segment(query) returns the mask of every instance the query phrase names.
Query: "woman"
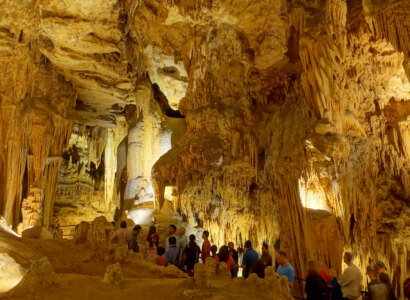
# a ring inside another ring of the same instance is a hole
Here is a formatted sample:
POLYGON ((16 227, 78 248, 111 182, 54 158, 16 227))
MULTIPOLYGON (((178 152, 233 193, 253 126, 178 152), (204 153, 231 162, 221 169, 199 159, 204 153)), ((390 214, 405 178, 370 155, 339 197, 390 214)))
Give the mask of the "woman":
POLYGON ((146 237, 146 241, 149 242, 149 239, 150 241, 152 235, 155 234, 157 237, 158 242, 160 238, 159 233, 156 232, 156 227, 152 225, 149 227, 149 231, 146 237))
POLYGON ((262 254, 260 260, 264 263, 265 267, 272 266, 272 257, 269 253, 268 245, 264 242, 263 241, 262 250, 262 254))
POLYGON ((307 295, 307 300, 330 300, 330 293, 327 284, 321 276, 318 271, 317 264, 313 261, 309 261, 307 267, 308 274, 306 278, 305 292, 307 295))
POLYGON ((231 265, 233 260, 229 252, 229 248, 225 245, 221 247, 218 254, 217 254, 215 258, 216 262, 226 262, 228 271, 230 272, 231 270, 231 265))
POLYGON ((158 245, 158 238, 155 232, 154 234, 152 234, 149 240, 149 241, 146 242, 147 247, 146 248, 146 259, 148 260, 152 260, 156 257, 157 253, 158 245))
POLYGON ((200 250, 199 246, 196 244, 195 240, 196 238, 194 234, 189 235, 189 242, 187 246, 185 248, 183 258, 184 264, 186 264, 188 273, 193 276, 193 270, 196 263, 198 263, 199 256, 200 250))

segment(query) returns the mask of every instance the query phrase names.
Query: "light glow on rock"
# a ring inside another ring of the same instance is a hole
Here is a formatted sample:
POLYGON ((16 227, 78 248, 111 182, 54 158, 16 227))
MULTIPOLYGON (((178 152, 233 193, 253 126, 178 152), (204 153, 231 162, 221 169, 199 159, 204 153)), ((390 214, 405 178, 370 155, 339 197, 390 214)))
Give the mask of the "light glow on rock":
POLYGON ((17 285, 21 281, 25 274, 25 269, 20 266, 9 254, 5 253, 0 253, 0 293, 5 292, 11 289, 17 285))
POLYGON ((300 177, 299 182, 299 188, 300 198, 303 206, 307 208, 318 210, 322 210, 329 211, 330 213, 331 210, 326 201, 325 195, 319 191, 318 191, 313 187, 315 186, 309 186, 309 182, 306 183, 304 179, 300 177))

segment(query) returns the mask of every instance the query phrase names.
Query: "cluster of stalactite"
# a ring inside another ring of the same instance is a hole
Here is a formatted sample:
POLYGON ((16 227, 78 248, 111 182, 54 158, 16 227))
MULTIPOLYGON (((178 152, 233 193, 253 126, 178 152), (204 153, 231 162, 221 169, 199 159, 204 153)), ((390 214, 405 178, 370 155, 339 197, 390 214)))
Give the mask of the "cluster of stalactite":
MULTIPOLYGON (((190 222, 210 229, 213 242, 223 244, 231 240, 243 242, 250 237, 258 248, 264 239, 272 246, 279 237, 281 248, 289 252, 300 276, 305 274, 305 262, 312 257, 340 270, 342 250, 352 250, 358 258, 358 263, 363 270, 371 260, 382 259, 390 263, 397 290, 405 275, 406 255, 405 245, 408 234, 404 225, 408 210, 405 203, 409 196, 408 116, 409 82, 405 72, 408 68, 408 24, 399 12, 406 2, 384 4, 336 1, 303 1, 287 6, 288 18, 282 47, 288 48, 281 60, 271 55, 269 64, 263 68, 257 65, 258 55, 268 55, 254 44, 245 27, 234 28, 225 23, 201 28, 203 35, 185 42, 185 48, 174 52, 183 59, 190 80, 186 96, 178 106, 186 118, 188 132, 180 142, 157 162, 152 171, 159 206, 165 201, 164 191, 170 186, 176 190, 174 205, 190 222), (312 196, 319 207, 306 203, 312 196), (318 212, 315 208, 322 208, 328 212, 318 212), (392 32, 401 32, 400 36, 393 36, 392 32), (386 218, 392 212, 393 219, 386 218)), ((179 17, 191 18, 199 23, 204 17, 178 1, 179 17)), ((141 7, 140 15, 150 14, 141 7)), ((173 51, 162 48, 167 55, 173 51)), ((175 16, 168 14, 168 21, 175 16)), ((154 39, 150 43, 160 43, 154 39)))
POLYGON ((48 225, 52 219, 53 194, 57 181, 57 177, 61 162, 61 154, 70 137, 72 125, 69 115, 75 105, 76 94, 71 84, 67 82, 38 50, 39 39, 33 38, 35 25, 38 20, 38 15, 33 9, 32 3, 26 7, 24 3, 8 3, 8 9, 2 10, 2 24, 0 32, 2 50, 0 54, 0 67, 1 71, 0 90, 0 108, 1 112, 0 127, 0 139, 3 151, 0 157, 0 210, 7 222, 15 228, 21 222, 27 226, 36 225, 48 225))

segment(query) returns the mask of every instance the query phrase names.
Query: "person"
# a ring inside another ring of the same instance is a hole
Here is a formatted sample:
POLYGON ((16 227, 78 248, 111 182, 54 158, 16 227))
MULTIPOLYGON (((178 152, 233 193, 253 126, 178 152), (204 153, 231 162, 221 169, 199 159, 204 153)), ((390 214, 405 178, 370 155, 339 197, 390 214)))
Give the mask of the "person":
POLYGON ((252 244, 250 240, 247 240, 244 245, 245 249, 242 260, 242 264, 243 274, 242 274, 245 279, 249 276, 252 265, 255 261, 259 259, 259 256, 257 252, 252 248, 252 244))
POLYGON ((155 234, 157 237, 158 241, 160 240, 160 236, 158 232, 157 234, 156 227, 153 225, 152 224, 149 228, 149 229, 148 233, 146 237, 146 241, 149 241, 152 235, 155 234))
POLYGON ((343 273, 337 279, 337 280, 341 287, 344 300, 354 300, 358 299, 361 295, 362 281, 362 275, 358 267, 353 264, 353 254, 349 252, 345 252, 343 257, 344 263, 348 266, 343 273))
POLYGON ((367 299, 370 300, 392 300, 391 295, 392 295, 391 286, 381 281, 379 277, 379 266, 377 265, 370 265, 367 267, 367 271, 366 273, 369 277, 371 281, 368 285, 368 295, 367 299))
POLYGON ((168 237, 167 237, 165 246, 166 248, 170 247, 169 240, 170 237, 175 237, 176 241, 176 245, 178 245, 178 238, 176 234, 176 226, 172 224, 170 226, 169 224, 168 233, 168 237))
POLYGON ((149 260, 153 259, 157 254, 158 244, 159 242, 156 234, 152 234, 150 239, 146 243, 146 259, 149 260))
POLYGON ((209 238, 209 233, 208 231, 204 231, 202 237, 204 240, 203 244, 202 245, 202 249, 201 254, 202 262, 205 263, 206 258, 210 256, 211 243, 210 242, 208 238, 209 238))
POLYGON ((128 248, 129 250, 133 250, 133 252, 138 253, 139 253, 138 236, 141 232, 141 226, 139 225, 135 225, 132 232, 132 237, 128 243, 128 248))
POLYGON ((386 273, 387 269, 386 265, 382 261, 378 261, 377 264, 378 269, 379 273, 379 278, 381 282, 389 286, 391 293, 391 298, 392 300, 396 300, 396 299, 391 281, 389 275, 386 273))
POLYGON ((156 258, 156 265, 161 266, 165 266, 165 255, 164 257, 165 252, 165 248, 163 247, 158 247, 157 251, 157 255, 158 255, 156 258))
POLYGON ((308 274, 306 278, 305 291, 307 296, 307 300, 330 300, 330 294, 329 289, 326 282, 319 273, 319 269, 315 261, 309 261, 307 265, 307 270, 308 274))
POLYGON ((181 250, 181 254, 183 252, 188 243, 188 240, 186 234, 185 236, 186 231, 184 227, 182 227, 178 229, 178 246, 181 250))
POLYGON ((272 257, 269 253, 269 249, 267 244, 264 241, 262 245, 262 250, 261 261, 264 263, 265 267, 272 266, 272 257))
POLYGON ((342 300, 343 298, 341 287, 339 284, 337 280, 337 274, 336 270, 331 268, 330 270, 329 268, 329 274, 330 280, 328 283, 328 287, 330 288, 331 298, 333 300, 342 300))
POLYGON ((276 259, 279 265, 278 266, 276 271, 279 276, 286 276, 289 282, 289 286, 291 293, 292 291, 294 279, 294 274, 295 274, 293 266, 290 263, 286 253, 284 251, 280 251, 276 253, 276 259))
POLYGON ((216 245, 212 245, 210 249, 211 253, 211 257, 215 259, 217 255, 217 247, 216 245))
POLYGON ((229 250, 233 260, 231 267, 231 276, 232 278, 236 278, 238 276, 239 266, 239 256, 237 251, 235 250, 233 242, 229 242, 228 245, 229 250))
POLYGON ((266 265, 265 264, 261 259, 258 259, 253 262, 250 272, 250 274, 254 273, 255 274, 260 278, 264 278, 266 265))
POLYGON ((327 267, 324 262, 319 262, 318 264, 319 272, 317 272, 321 275, 325 282, 329 282, 331 279, 327 269, 327 267))
POLYGON ((179 265, 180 250, 177 246, 177 241, 175 236, 171 236, 168 238, 168 242, 169 246, 166 250, 165 255, 165 264, 168 265, 172 264, 178 267, 179 265))
POLYGON ((215 258, 216 262, 225 262, 227 265, 227 270, 230 272, 233 259, 232 258, 229 253, 229 251, 228 246, 224 245, 220 248, 218 255, 217 254, 215 258))
POLYGON ((199 256, 200 250, 199 246, 195 243, 196 238, 194 234, 189 235, 189 242, 184 251, 184 262, 187 267, 187 270, 190 275, 193 275, 193 270, 196 263, 198 263, 199 256))
POLYGON ((131 237, 131 232, 128 231, 126 221, 121 221, 120 226, 121 228, 113 233, 112 237, 111 238, 111 243, 113 243, 119 245, 128 245, 129 240, 131 240, 132 236, 131 237))

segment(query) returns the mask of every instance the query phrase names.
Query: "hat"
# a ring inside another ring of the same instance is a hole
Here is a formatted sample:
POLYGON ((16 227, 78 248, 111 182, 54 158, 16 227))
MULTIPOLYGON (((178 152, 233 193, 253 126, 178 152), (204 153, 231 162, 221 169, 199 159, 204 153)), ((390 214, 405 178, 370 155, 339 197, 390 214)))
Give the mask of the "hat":
POLYGON ((387 271, 387 268, 385 264, 383 263, 385 262, 379 261, 377 263, 378 268, 379 267, 384 267, 387 271))

